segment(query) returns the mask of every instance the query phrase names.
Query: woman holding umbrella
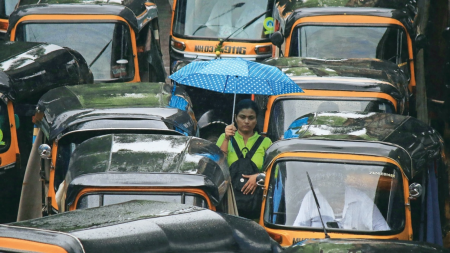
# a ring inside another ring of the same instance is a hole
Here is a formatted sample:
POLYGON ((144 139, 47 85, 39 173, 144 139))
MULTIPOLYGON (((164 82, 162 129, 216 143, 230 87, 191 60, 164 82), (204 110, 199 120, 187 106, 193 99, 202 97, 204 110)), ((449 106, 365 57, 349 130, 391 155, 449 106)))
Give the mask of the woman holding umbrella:
MULTIPOLYGON (((265 152, 272 143, 270 139, 266 137, 263 137, 255 130, 257 122, 258 108, 256 103, 249 99, 243 99, 236 105, 235 116, 235 125, 232 124, 227 126, 224 133, 218 139, 217 144, 227 157, 228 164, 230 167, 230 171, 235 192, 238 208, 239 209, 239 195, 253 195, 257 189, 256 178, 262 168, 265 152), (251 155, 251 160, 257 169, 253 174, 248 174, 244 175, 232 169, 239 169, 232 164, 251 155), (241 158, 239 152, 243 156, 241 158), (239 184, 238 188, 235 187, 239 184), (239 148, 237 152, 235 150, 239 148)), ((240 214, 243 212, 239 210, 240 214)))

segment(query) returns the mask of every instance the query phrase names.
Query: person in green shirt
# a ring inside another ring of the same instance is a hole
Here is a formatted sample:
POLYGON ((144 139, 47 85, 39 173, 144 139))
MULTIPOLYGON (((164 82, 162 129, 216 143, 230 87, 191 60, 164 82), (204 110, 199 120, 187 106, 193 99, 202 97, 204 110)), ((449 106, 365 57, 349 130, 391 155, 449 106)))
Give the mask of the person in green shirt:
MULTIPOLYGON (((224 153, 227 157, 228 165, 230 165, 239 159, 230 141, 230 137, 233 135, 244 157, 249 151, 260 135, 255 130, 257 123, 258 108, 256 103, 249 99, 243 99, 236 105, 235 116, 235 125, 232 124, 227 126, 224 133, 220 136, 216 144, 224 153)), ((265 152, 272 143, 269 138, 265 137, 263 141, 251 159, 261 172, 264 159, 265 152)), ((248 178, 248 181, 241 190, 245 194, 253 194, 256 189, 256 178, 258 174, 254 174, 252 175, 243 175, 243 177, 248 178)))

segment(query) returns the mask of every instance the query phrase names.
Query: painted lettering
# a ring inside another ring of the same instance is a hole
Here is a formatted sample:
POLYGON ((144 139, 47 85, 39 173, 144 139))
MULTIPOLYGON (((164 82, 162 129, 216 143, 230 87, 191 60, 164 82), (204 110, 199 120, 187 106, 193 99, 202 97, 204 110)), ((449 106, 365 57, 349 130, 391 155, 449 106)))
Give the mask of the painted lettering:
MULTIPOLYGON (((246 53, 246 47, 226 46, 224 46, 221 52, 227 54, 240 54, 245 55, 246 53)), ((194 46, 194 50, 195 52, 214 53, 215 47, 216 46, 211 46, 196 45, 194 46)))
POLYGON ((304 241, 308 239, 311 239, 309 238, 294 238, 293 240, 293 244, 296 244, 300 242, 304 241))

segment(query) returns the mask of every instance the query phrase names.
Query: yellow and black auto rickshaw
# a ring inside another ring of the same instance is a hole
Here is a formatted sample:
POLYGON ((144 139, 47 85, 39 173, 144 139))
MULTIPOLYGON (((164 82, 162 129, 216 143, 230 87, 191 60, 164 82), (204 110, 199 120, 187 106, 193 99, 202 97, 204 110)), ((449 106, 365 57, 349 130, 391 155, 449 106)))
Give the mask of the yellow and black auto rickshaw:
MULTIPOLYGON (((375 0, 364 1, 346 0, 304 1, 291 0, 287 1, 276 1, 273 16, 276 21, 275 32, 271 39, 285 56, 324 58, 337 58, 341 59, 354 58, 373 58, 390 61, 396 64, 409 77, 409 88, 412 93, 415 86, 414 51, 420 44, 413 41, 415 34, 412 26, 414 17, 414 7, 406 8, 408 1, 402 0, 385 1, 375 0)), ((279 56, 279 52, 273 56, 279 56)))
POLYGON ((41 132, 36 138, 27 167, 24 187, 22 191, 22 198, 19 209, 19 219, 40 217, 43 201, 46 207, 44 215, 58 212, 55 194, 66 175, 70 161, 71 155, 80 143, 90 138, 104 134, 137 133, 196 136, 197 132, 196 122, 192 110, 189 97, 178 87, 174 92, 171 86, 163 83, 102 83, 102 84, 61 87, 51 90, 42 96, 37 105, 35 121, 41 132), (35 177, 40 169, 45 187, 38 183, 40 179, 35 177), (40 206, 38 213, 29 214, 28 210, 37 210, 27 205, 40 206), (47 196, 43 200, 34 195, 44 189, 42 195, 47 196), (41 157, 45 160, 41 164, 41 157))
POLYGON ((267 150, 264 167, 266 174, 264 185, 264 196, 261 213, 260 224, 265 227, 269 234, 283 246, 289 246, 305 239, 330 237, 330 238, 402 240, 426 241, 442 245, 443 231, 447 231, 446 215, 448 202, 448 169, 444 156, 443 141, 439 134, 427 125, 412 117, 393 114, 377 113, 336 113, 325 112, 308 114, 296 120, 298 124, 290 129, 292 138, 277 141, 267 150))
POLYGON ((87 64, 81 55, 76 51, 51 44, 24 42, 0 42, 0 164, 0 207, 0 222, 15 221, 21 185, 26 163, 31 146, 33 126, 32 119, 38 98, 50 89, 66 85, 74 85, 82 83, 93 83, 93 78, 87 64))
POLYGON ((220 252, 239 253, 243 252, 266 253, 278 253, 282 251, 281 247, 269 237, 262 227, 250 220, 190 205, 154 201, 137 200, 124 203, 64 213, 57 215, 0 225, 0 251, 5 252, 63 253, 92 253, 105 252, 126 253, 130 252, 141 253, 160 253, 183 252, 187 253, 210 252, 220 252))
POLYGON ((331 111, 376 112, 381 112, 401 114, 408 114, 409 95, 407 78, 397 66, 391 62, 374 59, 355 59, 329 60, 310 58, 285 57, 267 60, 266 64, 277 66, 303 89, 305 93, 297 93, 269 96, 255 95, 255 100, 260 108, 259 127, 274 141, 284 138, 284 134, 294 120, 303 115, 314 112, 331 111))
MULTIPOLYGON (((66 175, 62 184, 56 194, 60 212, 89 208, 135 200, 152 200, 193 205, 233 215, 237 215, 236 203, 231 189, 229 169, 224 155, 214 143, 195 137, 158 134, 109 134, 91 138, 79 144, 71 155, 66 175)), ((56 184, 62 181, 59 177, 55 177, 56 184)))
POLYGON ((157 6, 148 0, 121 1, 71 0, 67 1, 49 0, 20 0, 19 5, 10 16, 8 32, 11 41, 47 42, 71 48, 81 53, 88 63, 96 82, 164 82, 166 76, 163 64, 159 38, 158 13, 157 6))
POLYGON ((178 70, 177 66, 181 62, 190 62, 197 59, 213 59, 220 55, 220 57, 240 57, 248 60, 261 61, 272 56, 272 44, 270 43, 269 36, 273 31, 273 21, 272 14, 273 0, 232 0, 228 1, 214 0, 175 0, 173 3, 173 10, 170 40, 170 69, 172 73, 178 70))
POLYGON ((9 21, 8 23, 9 16, 14 9, 19 0, 0 0, 0 41, 5 39, 9 21))

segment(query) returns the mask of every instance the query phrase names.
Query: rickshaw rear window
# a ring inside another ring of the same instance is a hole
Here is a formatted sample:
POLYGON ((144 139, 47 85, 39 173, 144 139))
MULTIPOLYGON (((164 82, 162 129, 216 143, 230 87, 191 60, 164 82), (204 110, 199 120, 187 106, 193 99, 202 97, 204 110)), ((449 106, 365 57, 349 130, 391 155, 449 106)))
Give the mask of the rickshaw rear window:
POLYGON ((380 99, 374 100, 324 100, 302 99, 296 98, 298 99, 282 99, 278 100, 273 104, 271 114, 270 113, 268 136, 273 141, 282 139, 286 131, 294 120, 301 116, 311 113, 318 112, 334 111, 341 112, 345 111, 350 112, 372 112, 395 113, 394 106, 389 101, 380 99))
POLYGON ((265 208, 264 217, 265 222, 272 225, 311 230, 322 230, 322 226, 315 201, 307 177, 308 172, 320 206, 320 210, 325 226, 330 230, 367 232, 384 231, 399 231, 403 229, 405 221, 405 214, 402 179, 402 175, 396 167, 390 164, 370 164, 332 163, 301 161, 280 161, 273 166, 270 178, 268 196, 265 208))
POLYGON ((133 200, 147 200, 177 203, 192 205, 201 207, 208 208, 208 205, 206 201, 202 196, 194 194, 188 193, 175 193, 153 192, 147 192, 145 193, 115 193, 93 194, 86 195, 80 198, 77 205, 77 209, 82 209, 103 206, 126 202, 133 200))
MULTIPOLYGON (((250 21, 266 11, 269 6, 269 0, 232 0, 228 1, 218 0, 178 0, 176 5, 173 29, 173 33, 180 36, 193 36, 198 37, 221 38, 227 37, 250 21)), ((263 25, 265 21, 266 15, 264 15, 245 29, 237 32, 230 37, 233 39, 242 39, 259 40, 267 38, 268 34, 267 28, 263 25)))
POLYGON ((91 70, 96 81, 114 81, 121 80, 126 81, 134 79, 134 65, 130 31, 128 26, 120 22, 115 23, 26 23, 19 25, 16 36, 16 40, 20 41, 35 42, 46 42, 73 49, 79 52, 85 59, 91 70))

